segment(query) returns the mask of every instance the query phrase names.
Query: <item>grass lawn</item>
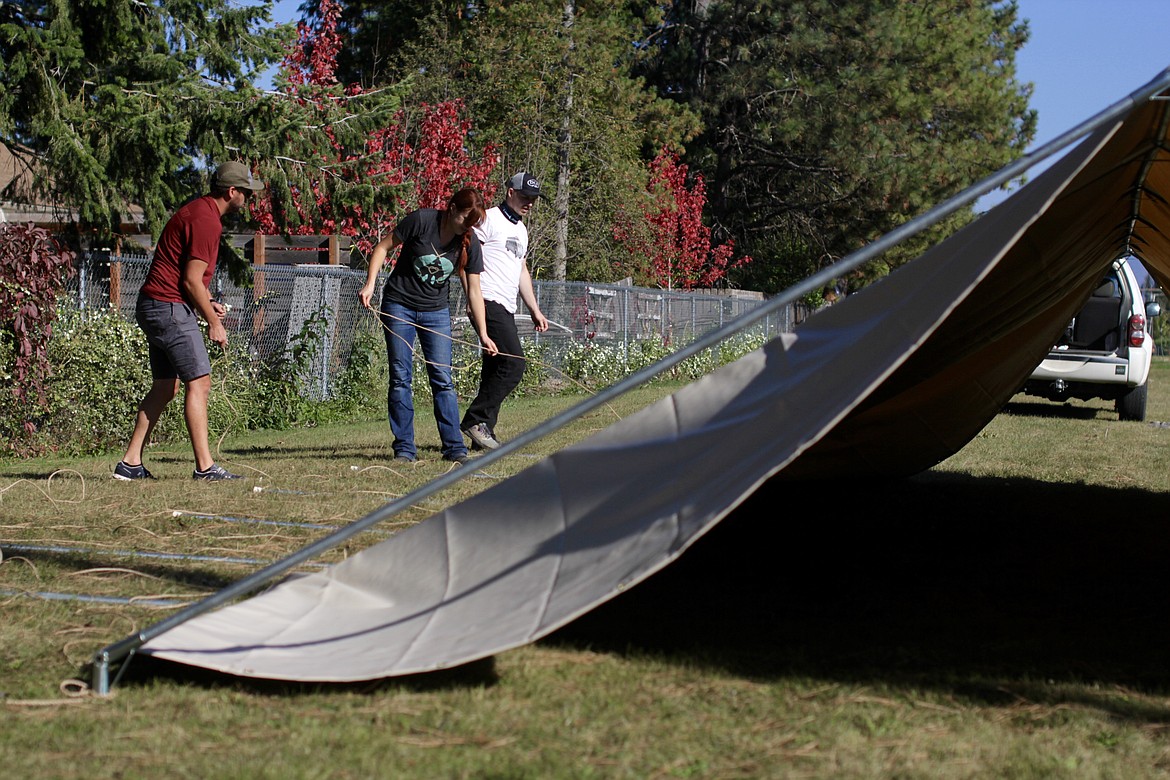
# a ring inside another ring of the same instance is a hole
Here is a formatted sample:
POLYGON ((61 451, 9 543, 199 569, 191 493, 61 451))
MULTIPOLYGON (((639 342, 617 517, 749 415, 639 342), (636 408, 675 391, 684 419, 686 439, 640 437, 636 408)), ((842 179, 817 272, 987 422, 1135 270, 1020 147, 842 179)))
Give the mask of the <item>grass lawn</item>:
MULTIPOLYGON (((385 422, 234 436, 216 444, 223 465, 251 477, 245 484, 194 484, 188 449, 150 450, 146 463, 160 479, 146 484, 111 480, 112 458, 52 458, 0 463, 0 763, 5 777, 50 778, 484 778, 1160 777, 1170 775, 1170 363, 1158 359, 1151 378, 1148 423, 1120 422, 1108 403, 1051 404, 1020 396, 963 450, 928 472, 903 481, 769 484, 668 569, 537 644, 449 672, 346 686, 276 684, 221 676, 144 659, 134 660, 110 697, 89 696, 76 682, 94 651, 166 616, 175 608, 155 603, 198 599, 445 472, 432 420, 416 420, 423 460, 408 469, 393 467, 385 422), (30 594, 80 594, 138 600, 114 603, 40 598, 30 594)), ((325 557, 333 561, 513 473, 672 389, 642 389, 525 452, 495 464, 325 557)), ((504 410, 500 432, 506 437, 572 404, 573 398, 513 400, 504 410)))

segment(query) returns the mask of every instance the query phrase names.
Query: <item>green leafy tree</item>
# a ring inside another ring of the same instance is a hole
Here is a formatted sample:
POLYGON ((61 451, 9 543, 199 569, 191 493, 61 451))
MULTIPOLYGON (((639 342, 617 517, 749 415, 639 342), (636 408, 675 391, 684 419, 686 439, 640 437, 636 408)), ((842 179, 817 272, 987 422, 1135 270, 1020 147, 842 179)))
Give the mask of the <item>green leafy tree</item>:
MULTIPOLYGON (((640 71, 664 94, 691 107, 703 117, 704 134, 688 147, 687 159, 706 176, 717 234, 734 236, 738 248, 756 259, 738 275, 742 285, 773 291, 807 276, 1020 156, 1034 134, 1035 118, 1027 103, 1031 88, 1015 80, 1014 57, 1028 37, 1014 0, 941 0, 925 3, 898 0, 676 0, 662 17, 646 16, 652 26, 640 71)), ((883 273, 972 217, 966 212, 865 270, 851 285, 883 273)))
POLYGON ((341 17, 342 50, 364 55, 368 61, 348 63, 338 54, 338 77, 366 79, 368 74, 409 85, 408 102, 433 104, 459 99, 474 123, 474 143, 499 149, 505 174, 524 169, 537 174, 554 200, 543 204, 529 216, 530 252, 538 276, 610 280, 617 260, 625 256, 611 234, 619 205, 645 190, 648 174, 645 163, 664 145, 676 148, 698 130, 694 114, 686 107, 658 97, 630 73, 643 23, 624 0, 555 0, 417 3, 411 0, 394 1, 347 7, 341 17))
POLYGON ((271 104, 251 85, 263 67, 279 59, 291 31, 270 25, 269 3, 240 6, 227 0, 208 0, 198 3, 126 0, 24 0, 0 3, 0 140, 26 160, 35 175, 31 192, 8 194, 41 199, 73 210, 80 228, 105 236, 116 232, 132 205, 140 207, 154 233, 177 205, 203 189, 203 167, 227 159, 250 159, 271 124, 271 104))
POLYGON ((298 38, 283 61, 277 81, 281 100, 277 108, 285 130, 259 165, 270 183, 266 193, 255 201, 251 214, 263 232, 300 234, 335 233, 355 237, 357 249, 365 254, 407 211, 422 207, 442 207, 451 193, 463 186, 486 187, 497 161, 491 147, 471 152, 468 137, 471 125, 457 101, 403 108, 400 85, 365 88, 358 83, 342 84, 338 79, 340 54, 343 50, 340 20, 343 6, 336 0, 319 0, 315 13, 298 24, 298 38))

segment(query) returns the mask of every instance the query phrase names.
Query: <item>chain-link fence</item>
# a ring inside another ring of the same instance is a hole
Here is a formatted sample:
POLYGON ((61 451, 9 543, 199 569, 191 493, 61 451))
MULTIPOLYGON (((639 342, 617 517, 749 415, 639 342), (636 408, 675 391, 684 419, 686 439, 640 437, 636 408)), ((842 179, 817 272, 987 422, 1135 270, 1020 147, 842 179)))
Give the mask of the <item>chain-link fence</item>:
MULTIPOLYGON (((355 339, 365 331, 381 339, 381 326, 375 314, 363 309, 357 296, 367 272, 335 265, 252 265, 252 287, 235 286, 222 271, 217 271, 211 286, 212 296, 230 308, 224 322, 232 347, 246 350, 253 360, 270 362, 286 357, 295 344, 314 338, 309 375, 301 377, 314 398, 330 398, 335 381, 347 364, 355 339)), ((540 307, 551 323, 548 331, 536 334, 521 305, 516 319, 522 340, 539 347, 543 361, 559 369, 561 358, 572 348, 586 342, 607 347, 627 356, 639 341, 653 340, 676 348, 764 303, 762 299, 578 282, 535 281, 534 288, 540 307)), ((71 287, 81 309, 112 307, 132 321, 136 300, 150 264, 150 256, 92 253, 83 257, 71 287)), ((747 333, 768 338, 791 330, 808 312, 805 307, 791 305, 750 328, 747 333)), ((451 299, 454 339, 475 343, 476 339, 467 319, 461 286, 453 284, 451 299)), ((382 276, 373 301, 380 301, 382 276)))

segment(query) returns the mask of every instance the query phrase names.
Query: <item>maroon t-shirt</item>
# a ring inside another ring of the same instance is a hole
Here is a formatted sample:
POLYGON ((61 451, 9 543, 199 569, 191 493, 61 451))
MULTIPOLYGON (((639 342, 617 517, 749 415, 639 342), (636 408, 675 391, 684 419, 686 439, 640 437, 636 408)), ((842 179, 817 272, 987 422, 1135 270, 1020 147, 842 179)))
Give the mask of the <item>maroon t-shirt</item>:
POLYGON ((152 299, 167 302, 184 302, 180 281, 187 261, 193 258, 208 263, 203 276, 203 285, 208 288, 216 266, 222 229, 221 217, 214 198, 209 195, 191 201, 183 206, 170 218, 160 235, 146 279, 140 292, 152 299))

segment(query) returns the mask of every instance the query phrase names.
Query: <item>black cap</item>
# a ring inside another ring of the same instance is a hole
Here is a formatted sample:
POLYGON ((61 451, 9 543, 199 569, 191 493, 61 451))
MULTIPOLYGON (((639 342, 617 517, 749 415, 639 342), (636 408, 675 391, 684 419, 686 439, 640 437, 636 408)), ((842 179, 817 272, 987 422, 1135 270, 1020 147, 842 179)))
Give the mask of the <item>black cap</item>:
POLYGON ((514 175, 506 182, 507 186, 522 195, 534 198, 545 197, 542 192, 540 183, 533 174, 526 172, 519 172, 514 175))

